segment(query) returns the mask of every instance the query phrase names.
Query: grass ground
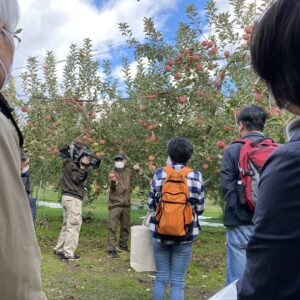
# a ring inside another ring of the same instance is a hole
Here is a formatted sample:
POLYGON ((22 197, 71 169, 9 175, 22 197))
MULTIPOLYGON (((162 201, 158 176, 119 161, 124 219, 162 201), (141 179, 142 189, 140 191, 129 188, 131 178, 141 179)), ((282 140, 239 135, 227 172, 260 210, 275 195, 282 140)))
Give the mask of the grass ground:
MULTIPOLYGON (((106 256, 107 232, 107 220, 108 214, 106 197, 100 197, 83 210, 83 223, 81 231, 78 252, 82 259, 76 262, 63 263, 53 255, 53 249, 60 231, 62 220, 62 210, 43 207, 39 207, 36 231, 42 253, 42 270, 43 288, 49 300, 69 299, 96 300, 118 300, 151 299, 152 278, 146 273, 137 273, 130 268, 129 254, 121 253, 120 259, 114 260, 106 256)), ((186 277, 186 299, 206 299, 223 285, 225 273, 225 232, 224 228, 203 227, 201 235, 194 244, 193 255, 186 277)), ((213 217, 219 222, 221 213, 219 208, 208 204, 204 215, 213 217)), ((146 209, 132 210, 131 223, 136 224, 141 223, 140 217, 146 214, 146 209)), ((52 192, 45 200, 53 201, 58 198, 52 192)), ((135 196, 134 201, 139 200, 135 196)))

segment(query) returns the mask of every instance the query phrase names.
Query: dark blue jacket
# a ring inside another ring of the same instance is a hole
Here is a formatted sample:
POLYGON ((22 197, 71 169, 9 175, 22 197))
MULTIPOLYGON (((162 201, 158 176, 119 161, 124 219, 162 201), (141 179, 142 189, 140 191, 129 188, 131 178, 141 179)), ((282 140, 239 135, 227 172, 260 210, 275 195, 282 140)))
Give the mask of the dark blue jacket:
POLYGON ((259 195, 254 217, 254 233, 248 245, 246 269, 244 275, 238 284, 238 299, 261 300, 281 300, 290 299, 295 300, 300 299, 300 141, 294 141, 279 147, 269 158, 264 167, 260 178, 259 191, 259 195))
MULTIPOLYGON (((248 225, 252 224, 253 213, 247 204, 240 204, 238 195, 237 190, 237 184, 239 177, 239 171, 238 166, 240 151, 243 145, 242 143, 232 143, 224 152, 221 163, 221 170, 220 174, 221 180, 221 184, 225 202, 224 223, 225 226, 233 226, 248 225)), ((254 141, 264 136, 262 133, 256 132, 250 132, 242 139, 250 139, 254 141)))
POLYGON ((22 180, 25 187, 25 189, 28 196, 30 193, 30 178, 29 171, 28 169, 25 173, 21 173, 22 180))

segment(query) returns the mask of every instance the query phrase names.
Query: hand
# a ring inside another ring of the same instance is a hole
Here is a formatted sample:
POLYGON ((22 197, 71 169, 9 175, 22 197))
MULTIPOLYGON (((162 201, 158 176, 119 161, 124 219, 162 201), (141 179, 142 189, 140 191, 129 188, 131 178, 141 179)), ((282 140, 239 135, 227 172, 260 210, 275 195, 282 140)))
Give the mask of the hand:
POLYGON ((81 159, 80 164, 82 168, 88 168, 90 164, 90 161, 88 157, 86 156, 85 156, 81 159))
POLYGON ((111 182, 116 182, 117 178, 116 180, 116 175, 113 173, 109 173, 108 176, 108 180, 111 182))
POLYGON ((140 166, 137 164, 136 163, 133 167, 134 171, 139 172, 140 170, 140 166))

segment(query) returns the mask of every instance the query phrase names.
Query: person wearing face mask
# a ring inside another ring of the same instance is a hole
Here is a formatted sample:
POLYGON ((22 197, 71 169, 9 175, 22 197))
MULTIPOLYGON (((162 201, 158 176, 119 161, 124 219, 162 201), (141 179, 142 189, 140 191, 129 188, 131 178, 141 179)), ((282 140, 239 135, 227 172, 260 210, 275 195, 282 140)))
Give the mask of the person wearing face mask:
MULTIPOLYGON (((237 284, 238 300, 263 300, 270 299, 275 300, 300 299, 300 229, 299 225, 300 215, 300 143, 299 124, 298 120, 288 126, 289 142, 280 146, 269 158, 264 166, 260 177, 259 194, 254 217, 254 231, 247 248, 247 261, 244 274, 237 284)), ((251 60, 254 70, 266 83, 279 108, 285 109, 296 116, 300 116, 300 54, 299 50, 300 40, 300 0, 278 0, 273 2, 254 27, 251 44, 251 60)))
POLYGON ((138 164, 134 164, 133 169, 126 167, 127 159, 125 153, 118 153, 115 157, 115 166, 113 170, 109 171, 108 175, 109 185, 109 198, 108 202, 109 216, 108 241, 108 255, 112 258, 118 258, 117 251, 130 252, 127 245, 130 229, 130 199, 132 180, 135 173, 141 173, 141 169, 138 164), (120 225, 120 235, 118 243, 117 241, 116 232, 120 225))
POLYGON ((14 38, 18 39, 14 33, 19 19, 19 10, 17 0, 0 0, 0 113, 0 183, 0 193, 1 197, 0 206, 0 226, 1 230, 0 239, 0 299, 29 300, 41 300, 46 299, 41 286, 40 255, 40 251, 36 237, 30 209, 27 197, 21 177, 20 170, 21 160, 20 149, 23 144, 23 137, 12 115, 12 109, 2 93, 2 91, 9 78, 9 70, 11 70, 15 49, 14 38))
MULTIPOLYGON (((231 143, 224 152, 221 163, 221 170, 220 174, 221 184, 225 202, 224 223, 226 227, 226 285, 242 277, 246 262, 246 248, 253 231, 253 212, 247 204, 242 203, 239 198, 238 194, 239 168, 239 158, 241 149, 243 145, 242 143, 231 143)), ((247 140, 251 140, 256 141, 264 137, 263 131, 268 114, 260 107, 256 106, 252 106, 242 109, 237 119, 240 138, 247 140)))

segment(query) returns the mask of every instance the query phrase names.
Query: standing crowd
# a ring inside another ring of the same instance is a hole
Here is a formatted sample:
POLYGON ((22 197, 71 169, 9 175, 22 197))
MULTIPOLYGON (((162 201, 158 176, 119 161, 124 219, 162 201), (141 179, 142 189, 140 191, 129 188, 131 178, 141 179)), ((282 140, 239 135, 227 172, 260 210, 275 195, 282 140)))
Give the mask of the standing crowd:
MULTIPOLYGON (((243 109, 237 119, 239 136, 224 152, 221 164, 221 183, 225 204, 224 224, 226 228, 226 285, 237 280, 237 299, 266 300, 300 299, 299 269, 300 235, 300 203, 299 199, 300 183, 300 122, 297 118, 287 126, 287 143, 279 146, 263 134, 268 114, 260 107, 251 106, 243 109)), ((168 141, 166 166, 156 169, 151 185, 148 197, 150 216, 149 228, 152 234, 152 243, 156 269, 156 275, 152 291, 152 300, 165 299, 166 288, 170 283, 170 300, 184 300, 184 279, 192 255, 193 243, 200 232, 199 217, 204 211, 204 186, 201 172, 189 167, 188 163, 193 153, 193 146, 186 138, 176 137, 168 141)), ((38 300, 46 299, 41 287, 40 252, 34 230, 35 208, 30 192, 28 159, 21 152, 23 144, 23 136, 14 118, 8 101, 0 93, 0 179, 1 208, 0 213, 0 299, 13 299, 38 300)), ((251 45, 251 57, 254 70, 266 83, 278 106, 300 117, 300 0, 275 0, 255 25, 251 45)), ((81 258, 76 254, 82 220, 82 203, 85 193, 84 185, 90 169, 91 163, 89 156, 85 155, 75 161, 71 150, 70 157, 64 159, 62 177, 63 225, 54 251, 64 262, 81 258)), ((118 257, 117 251, 129 252, 128 241, 130 230, 130 198, 133 178, 143 172, 137 164, 132 169, 126 166, 128 159, 125 153, 117 153, 114 159, 114 168, 108 173, 109 189, 109 217, 107 254, 113 259, 118 257), (117 238, 118 226, 120 234, 117 238)), ((19 15, 17 0, 0 0, 0 85, 1 91, 8 81, 15 51, 15 39, 19 40, 15 33, 19 15)))

